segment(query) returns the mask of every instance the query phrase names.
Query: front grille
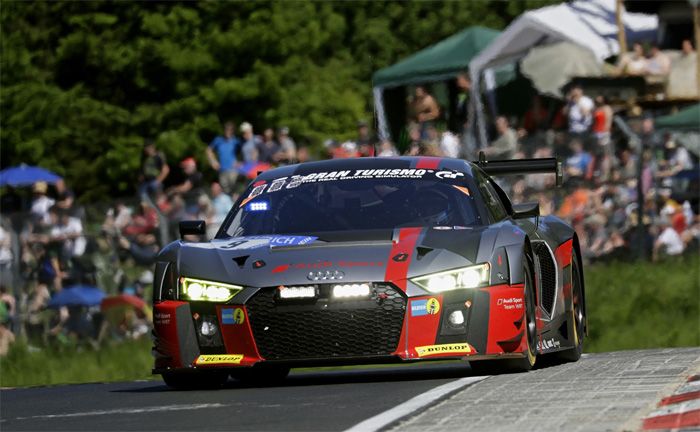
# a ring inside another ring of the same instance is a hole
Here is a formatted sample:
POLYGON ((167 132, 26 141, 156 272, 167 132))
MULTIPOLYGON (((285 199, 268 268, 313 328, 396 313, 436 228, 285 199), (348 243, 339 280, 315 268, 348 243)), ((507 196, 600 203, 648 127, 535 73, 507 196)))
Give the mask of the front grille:
POLYGON ((318 298, 312 301, 287 301, 276 298, 276 287, 261 288, 246 304, 252 329, 259 352, 266 360, 294 360, 340 358, 389 355, 396 350, 400 336, 406 309, 406 299, 400 291, 387 284, 373 284, 370 297, 362 299, 334 299, 330 297, 331 285, 318 285, 318 298))
POLYGON ((539 263, 540 273, 540 295, 542 308, 551 316, 552 311, 554 304, 556 289, 556 274, 555 263, 548 247, 542 242, 534 242, 533 247, 539 263))

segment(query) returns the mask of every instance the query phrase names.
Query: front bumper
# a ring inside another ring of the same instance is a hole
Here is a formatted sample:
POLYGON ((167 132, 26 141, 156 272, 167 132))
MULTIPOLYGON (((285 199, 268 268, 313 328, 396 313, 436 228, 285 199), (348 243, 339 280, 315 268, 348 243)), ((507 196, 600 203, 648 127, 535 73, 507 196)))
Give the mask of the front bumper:
POLYGON ((388 283, 376 283, 371 299, 334 301, 322 296, 313 304, 301 302, 280 302, 274 299, 273 288, 262 288, 241 305, 201 303, 166 300, 154 304, 154 374, 174 369, 249 367, 261 362, 283 364, 290 366, 394 362, 419 360, 468 358, 472 359, 518 357, 525 351, 523 285, 503 285, 407 298, 403 291, 388 283), (216 323, 217 330, 213 336, 203 336, 201 327, 204 320, 216 323), (449 320, 452 314, 461 315, 462 319, 449 320))

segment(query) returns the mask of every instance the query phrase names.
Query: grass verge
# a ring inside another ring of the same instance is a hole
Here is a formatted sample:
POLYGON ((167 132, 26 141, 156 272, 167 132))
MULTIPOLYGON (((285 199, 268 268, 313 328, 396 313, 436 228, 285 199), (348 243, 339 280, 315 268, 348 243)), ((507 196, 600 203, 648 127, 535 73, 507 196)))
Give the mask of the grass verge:
MULTIPOLYGON (((586 343, 586 352, 667 347, 700 346, 700 256, 695 255, 657 263, 620 263, 598 264, 585 268, 587 306, 589 321, 589 336, 586 343)), ((98 350, 86 347, 62 347, 31 350, 22 343, 15 344, 7 357, 0 359, 0 386, 7 387, 147 379, 151 378, 152 358, 150 354, 150 339, 109 345, 98 350)), ((344 366, 327 368, 305 368, 305 371, 360 368, 369 366, 344 366)))

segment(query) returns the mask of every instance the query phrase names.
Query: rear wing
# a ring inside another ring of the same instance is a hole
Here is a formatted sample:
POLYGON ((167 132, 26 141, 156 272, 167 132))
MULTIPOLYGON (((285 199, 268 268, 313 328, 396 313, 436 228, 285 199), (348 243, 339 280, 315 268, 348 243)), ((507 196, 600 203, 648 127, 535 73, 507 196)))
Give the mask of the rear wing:
POLYGON ((472 162, 490 176, 519 175, 525 174, 548 173, 552 173, 556 174, 556 185, 561 187, 563 180, 563 173, 562 164, 555 158, 521 159, 507 160, 487 161, 483 152, 479 152, 479 161, 472 162))

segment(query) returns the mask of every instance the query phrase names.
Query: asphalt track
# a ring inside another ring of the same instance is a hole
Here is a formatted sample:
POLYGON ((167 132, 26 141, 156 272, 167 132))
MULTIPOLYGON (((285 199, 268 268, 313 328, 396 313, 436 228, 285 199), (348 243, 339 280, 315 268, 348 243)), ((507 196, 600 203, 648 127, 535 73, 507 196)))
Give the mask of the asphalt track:
POLYGON ((381 367, 359 370, 295 372, 281 385, 266 387, 246 386, 232 380, 221 390, 184 392, 170 390, 158 381, 74 385, 17 389, 3 389, 0 393, 0 430, 266 430, 326 430, 330 431, 391 429, 400 430, 594 430, 639 429, 642 419, 665 393, 670 393, 687 376, 700 370, 700 348, 636 351, 586 355, 577 363, 543 367, 525 374, 507 374, 484 377, 474 375, 468 365, 459 363, 414 365, 410 367, 381 367))

